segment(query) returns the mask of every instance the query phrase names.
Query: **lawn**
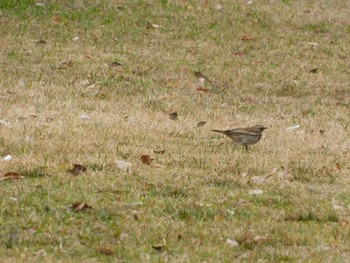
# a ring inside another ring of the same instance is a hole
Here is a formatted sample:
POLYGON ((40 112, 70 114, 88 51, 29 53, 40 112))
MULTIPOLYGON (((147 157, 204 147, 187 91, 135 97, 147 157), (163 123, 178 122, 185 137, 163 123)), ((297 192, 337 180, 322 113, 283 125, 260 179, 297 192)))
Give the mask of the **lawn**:
POLYGON ((260 0, 187 1, 183 0, 93 0, 67 1, 0 0, 0 9, 0 262, 257 262, 346 262, 350 255, 350 59, 350 3, 346 0, 260 0), (210 130, 253 126, 257 124, 268 126, 260 142, 246 150, 233 144, 232 140, 210 130), (200 83, 195 75, 198 70, 212 82, 200 83))

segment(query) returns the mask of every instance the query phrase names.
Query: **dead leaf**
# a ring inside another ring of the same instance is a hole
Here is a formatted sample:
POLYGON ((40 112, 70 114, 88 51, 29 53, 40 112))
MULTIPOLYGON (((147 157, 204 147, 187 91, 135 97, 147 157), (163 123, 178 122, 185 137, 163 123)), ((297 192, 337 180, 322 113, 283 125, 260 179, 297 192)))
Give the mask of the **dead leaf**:
POLYGON ((285 129, 288 131, 293 131, 298 129, 302 126, 298 124, 287 128, 285 129))
POLYGON ((169 118, 172 120, 177 120, 178 118, 178 113, 176 112, 171 113, 169 114, 169 118))
POLYGON ((154 244, 156 245, 152 245, 152 248, 160 252, 164 251, 166 247, 165 244, 154 244))
POLYGON ((255 41, 256 39, 256 37, 245 34, 241 36, 241 40, 244 41, 255 41))
POLYGON ((341 227, 345 227, 348 226, 349 223, 347 221, 343 220, 342 219, 339 223, 341 227))
POLYGON ((243 51, 238 51, 234 52, 234 55, 240 57, 241 57, 245 56, 245 52, 243 51))
POLYGON ((122 64, 121 63, 117 61, 113 61, 111 64, 111 66, 115 67, 118 66, 122 66, 122 64))
POLYGON ((24 179, 25 177, 20 175, 19 173, 15 172, 8 172, 4 174, 5 175, 0 176, 0 181, 5 180, 13 180, 24 179))
POLYGON ((54 69, 62 70, 67 69, 73 66, 75 64, 71 61, 66 59, 67 60, 60 61, 56 66, 55 64, 54 69))
POLYGON ((165 149, 158 150, 154 149, 153 152, 157 154, 164 154, 165 153, 165 149))
POLYGON ((221 104, 220 103, 219 108, 220 108, 224 109, 228 107, 229 106, 228 103, 225 102, 221 104))
POLYGON ((51 20, 55 22, 59 22, 61 20, 60 16, 56 15, 53 15, 51 18, 51 20))
POLYGON ((80 174, 86 172, 87 168, 82 165, 78 164, 74 164, 72 169, 68 170, 69 173, 75 176, 80 174))
POLYGON ((41 40, 37 41, 37 44, 46 44, 46 41, 44 40, 41 40))
POLYGON ((276 168, 274 168, 268 172, 265 177, 267 179, 271 177, 276 174, 276 172, 279 170, 276 168))
POLYGON ((98 248, 97 247, 96 251, 101 254, 106 255, 113 255, 114 253, 111 249, 102 247, 98 248))
POLYGON ((318 68, 314 68, 310 70, 309 73, 317 73, 318 72, 318 68))
POLYGON ((196 90, 200 92, 207 93, 209 90, 203 87, 198 87, 196 90))
POLYGON ((322 136, 325 132, 325 130, 321 129, 319 131, 322 136))
POLYGON ((312 46, 314 47, 319 45, 319 43, 315 42, 311 42, 307 43, 307 45, 312 46))
POLYGON ((254 237, 253 240, 254 242, 258 243, 268 240, 268 238, 264 236, 262 236, 258 235, 254 237))
POLYGON ((230 245, 236 247, 234 246, 239 246, 239 243, 235 240, 231 239, 227 239, 226 242, 227 243, 230 245))
POLYGON ((149 155, 142 155, 141 158, 142 163, 143 163, 147 165, 151 165, 151 164, 153 160, 149 155))
POLYGON ((71 208, 72 208, 74 212, 78 212, 89 209, 93 209, 93 207, 85 203, 82 203, 78 202, 73 204, 72 203, 71 208))
POLYGON ((157 29, 161 28, 161 26, 157 24, 153 24, 149 22, 147 24, 147 29, 151 29, 152 28, 157 29))
POLYGON ((216 12, 217 11, 221 11, 223 8, 224 7, 220 4, 217 4, 215 7, 216 12))
POLYGON ((159 100, 163 100, 170 99, 174 96, 170 93, 166 93, 168 94, 165 94, 161 96, 158 97, 159 100))
POLYGON ((250 232, 246 233, 245 233, 243 237, 238 241, 239 244, 248 245, 258 244, 267 240, 269 239, 266 236, 254 235, 254 233, 250 232))
POLYGON ((205 125, 207 123, 205 121, 201 121, 197 123, 197 127, 201 127, 205 125))
POLYGON ((139 219, 139 217, 137 213, 138 212, 134 213, 133 212, 133 217, 135 221, 138 221, 139 219))
POLYGON ((252 104, 256 104, 256 100, 251 97, 246 97, 245 99, 248 103, 252 104))
POLYGON ((342 168, 340 162, 337 162, 335 163, 337 170, 341 170, 342 168))
POLYGON ((221 210, 218 210, 215 216, 215 220, 219 222, 221 222, 225 220, 226 216, 225 212, 221 210))

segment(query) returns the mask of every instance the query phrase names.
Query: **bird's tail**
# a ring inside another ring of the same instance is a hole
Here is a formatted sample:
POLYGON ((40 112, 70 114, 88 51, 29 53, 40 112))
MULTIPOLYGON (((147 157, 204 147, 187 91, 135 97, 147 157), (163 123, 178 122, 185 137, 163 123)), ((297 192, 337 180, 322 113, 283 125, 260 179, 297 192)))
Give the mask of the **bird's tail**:
POLYGON ((224 134, 228 133, 226 132, 228 131, 217 130, 210 130, 212 131, 224 134))

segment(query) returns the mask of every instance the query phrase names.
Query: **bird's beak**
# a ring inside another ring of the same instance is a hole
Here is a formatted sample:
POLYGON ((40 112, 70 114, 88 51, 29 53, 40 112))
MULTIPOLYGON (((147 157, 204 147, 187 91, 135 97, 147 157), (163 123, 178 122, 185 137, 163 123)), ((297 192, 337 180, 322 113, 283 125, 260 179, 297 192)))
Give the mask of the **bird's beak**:
POLYGON ((269 128, 265 126, 266 127, 263 127, 264 130, 269 128))

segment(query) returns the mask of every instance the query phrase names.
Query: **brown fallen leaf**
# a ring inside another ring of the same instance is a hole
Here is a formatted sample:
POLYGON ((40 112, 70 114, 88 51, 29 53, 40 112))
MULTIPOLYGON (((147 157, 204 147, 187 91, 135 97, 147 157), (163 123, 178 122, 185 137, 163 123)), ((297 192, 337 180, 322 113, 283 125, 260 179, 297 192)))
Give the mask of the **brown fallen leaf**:
POLYGON ((96 251, 101 254, 106 255, 112 255, 115 253, 109 248, 99 247, 101 248, 97 248, 96 251))
POLYGON ((176 112, 171 113, 169 114, 169 118, 172 120, 177 120, 178 118, 178 113, 176 112))
POLYGON ((245 56, 245 52, 243 51, 238 51, 234 52, 234 55, 240 57, 241 57, 245 56))
POLYGON ((274 168, 266 174, 265 177, 267 179, 275 175, 278 170, 277 168, 274 168))
POLYGON ((6 173, 1 176, 0 177, 0 181, 5 180, 13 180, 24 179, 25 177, 20 175, 19 173, 15 172, 8 172, 6 173))
POLYGON ((337 169, 337 170, 341 170, 342 168, 341 164, 339 163, 341 162, 336 162, 335 165, 337 169))
POLYGON ((256 104, 256 100, 254 98, 250 97, 246 97, 245 100, 250 104, 256 104))
POLYGON ((161 28, 161 26, 157 24, 153 24, 149 22, 147 22, 147 29, 153 29, 151 28, 157 29, 161 28))
POLYGON ((164 100, 171 99, 173 96, 173 94, 169 93, 162 95, 157 98, 160 100, 164 100))
POLYGON ((137 213, 133 213, 133 217, 135 221, 138 221, 139 219, 139 217, 137 213))
POLYGON ((197 127, 201 127, 205 125, 207 123, 205 121, 201 121, 197 123, 197 127))
POLYGON ((75 64, 71 61, 66 59, 66 60, 61 61, 56 65, 53 66, 53 69, 62 70, 68 69, 69 68, 73 66, 75 64))
POLYGON ((264 236, 257 235, 253 235, 255 234, 251 232, 247 232, 249 233, 245 233, 239 240, 237 240, 239 244, 245 245, 245 246, 249 245, 250 246, 254 244, 256 245, 263 242, 268 240, 268 237, 264 236))
POLYGON ((318 72, 318 68, 314 68, 310 70, 309 69, 309 73, 317 73, 318 72))
POLYGON ((37 41, 37 44, 46 44, 46 41, 44 40, 41 40, 37 41))
POLYGON ((93 207, 85 203, 82 203, 78 202, 73 204, 72 203, 71 208, 72 208, 74 212, 78 212, 89 209, 93 209, 93 207))
POLYGON ((209 90, 203 87, 198 87, 196 90, 200 92, 207 93, 209 90))
POLYGON ((157 150, 155 149, 152 151, 157 154, 164 154, 165 153, 165 149, 158 150, 157 148, 157 150))
POLYGON ((249 35, 245 34, 241 36, 241 40, 244 41, 254 41, 257 39, 253 36, 251 36, 249 35))
POLYGON ((53 15, 51 18, 52 21, 57 22, 61 20, 60 16, 56 15, 53 15))
POLYGON ((78 164, 74 164, 72 169, 68 170, 69 173, 75 176, 76 176, 82 173, 86 172, 87 168, 82 165, 78 164))
POLYGON ((118 66, 122 66, 122 64, 121 63, 117 61, 113 61, 111 64, 111 66, 115 67, 118 66))
POLYGON ((141 158, 142 163, 143 163, 147 165, 151 165, 151 164, 153 160, 149 155, 142 155, 141 158))

